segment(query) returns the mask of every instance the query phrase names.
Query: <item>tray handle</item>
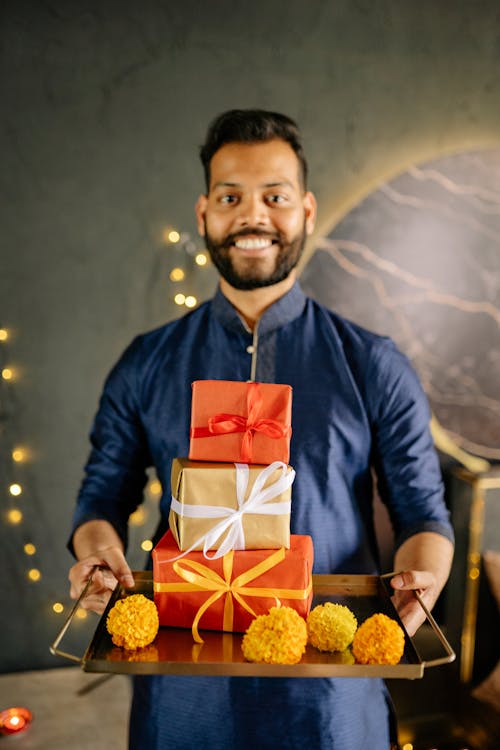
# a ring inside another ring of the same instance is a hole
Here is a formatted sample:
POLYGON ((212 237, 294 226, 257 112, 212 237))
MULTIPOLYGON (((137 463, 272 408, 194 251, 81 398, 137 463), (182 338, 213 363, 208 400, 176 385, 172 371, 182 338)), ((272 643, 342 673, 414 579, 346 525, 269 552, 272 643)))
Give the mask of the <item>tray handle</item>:
MULTIPOLYGON (((430 611, 425 604, 421 596, 416 589, 412 591, 419 604, 423 610, 427 619, 435 634, 446 653, 446 656, 441 657, 421 662, 424 668, 441 665, 453 662, 456 658, 456 654, 437 623, 430 611)), ((380 575, 380 579, 385 580, 389 579, 397 575, 398 573, 394 571, 380 575)))
POLYGON ((429 610, 423 601, 418 591, 414 591, 414 594, 425 614, 428 621, 446 653, 446 656, 436 658, 422 662, 424 667, 432 667, 453 662, 456 658, 456 654, 429 610))
POLYGON ((72 609, 56 638, 50 646, 50 652, 54 655, 61 656, 81 664, 83 663, 83 656, 79 657, 57 648, 64 637, 71 624, 83 598, 85 597, 93 579, 94 573, 98 570, 105 569, 99 565, 95 565, 93 568, 87 581, 72 609))

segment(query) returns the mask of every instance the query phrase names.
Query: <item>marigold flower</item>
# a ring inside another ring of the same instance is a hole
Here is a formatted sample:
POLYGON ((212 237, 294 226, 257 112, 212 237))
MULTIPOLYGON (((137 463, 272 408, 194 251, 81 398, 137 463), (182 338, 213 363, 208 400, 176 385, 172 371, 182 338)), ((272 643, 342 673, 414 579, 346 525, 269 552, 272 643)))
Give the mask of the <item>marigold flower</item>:
POLYGON ((310 643, 321 651, 343 651, 352 643, 357 626, 357 619, 350 609, 343 605, 330 602, 315 607, 309 614, 307 621, 308 634, 310 643))
POLYGON ((141 594, 134 594, 118 600, 108 614, 106 622, 107 629, 110 634, 115 645, 130 650, 136 649, 149 645, 155 639, 159 626, 158 612, 154 602, 141 594))
POLYGON ((243 638, 242 643, 243 654, 248 661, 275 664, 295 664, 299 662, 306 649, 307 639, 307 629, 305 621, 292 607, 272 607, 267 615, 259 615, 252 621, 243 638))
POLYGON ((404 652, 405 637, 403 630, 395 620, 383 614, 379 613, 370 617, 361 624, 354 637, 352 649, 356 662, 364 664, 398 664, 404 652))

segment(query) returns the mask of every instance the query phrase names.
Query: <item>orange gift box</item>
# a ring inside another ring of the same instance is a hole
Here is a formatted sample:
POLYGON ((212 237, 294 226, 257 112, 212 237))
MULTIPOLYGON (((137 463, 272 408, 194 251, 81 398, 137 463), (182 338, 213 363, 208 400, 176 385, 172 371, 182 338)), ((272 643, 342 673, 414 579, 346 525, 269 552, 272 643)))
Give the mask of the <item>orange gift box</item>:
POLYGON ((203 643, 197 629, 214 630, 232 632, 244 632, 257 615, 268 613, 270 608, 279 604, 294 608, 304 619, 309 614, 312 598, 313 543, 310 536, 290 535, 290 549, 230 551, 222 557, 215 559, 205 557, 202 551, 194 551, 182 556, 172 534, 169 530, 161 539, 152 552, 154 600, 158 609, 160 625, 192 629, 194 640, 203 643))
POLYGON ((269 464, 275 461, 289 462, 291 426, 292 388, 288 385, 232 381, 203 380, 192 383, 192 402, 189 459, 202 461, 237 462, 252 464, 269 464))

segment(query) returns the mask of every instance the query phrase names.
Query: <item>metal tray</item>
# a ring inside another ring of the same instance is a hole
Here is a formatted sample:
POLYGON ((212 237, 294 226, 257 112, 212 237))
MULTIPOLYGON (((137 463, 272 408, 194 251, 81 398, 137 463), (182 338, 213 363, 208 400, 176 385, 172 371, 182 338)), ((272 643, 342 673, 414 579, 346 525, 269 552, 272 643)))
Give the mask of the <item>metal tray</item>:
MULTIPOLYGON (((133 674, 211 675, 285 677, 347 677, 422 678, 425 668, 451 662, 455 659, 455 654, 439 627, 417 593, 415 594, 446 655, 429 661, 421 659, 411 639, 405 631, 405 651, 398 665, 363 665, 354 663, 349 651, 342 653, 323 653, 309 645, 300 663, 293 665, 272 665, 245 661, 241 649, 242 634, 225 633, 205 630, 201 632, 205 643, 195 644, 190 630, 161 626, 155 640, 150 646, 131 652, 114 646, 106 629, 106 615, 118 598, 133 593, 141 593, 153 600, 153 583, 151 571, 134 572, 136 587, 130 592, 117 585, 99 622, 94 635, 83 657, 78 657, 60 650, 59 646, 88 587, 88 583, 50 649, 52 653, 79 662, 85 672, 133 674)), ((396 619, 403 628, 392 602, 388 578, 394 574, 383 576, 345 575, 313 575, 313 607, 328 601, 344 604, 352 610, 360 623, 378 611, 396 619)))

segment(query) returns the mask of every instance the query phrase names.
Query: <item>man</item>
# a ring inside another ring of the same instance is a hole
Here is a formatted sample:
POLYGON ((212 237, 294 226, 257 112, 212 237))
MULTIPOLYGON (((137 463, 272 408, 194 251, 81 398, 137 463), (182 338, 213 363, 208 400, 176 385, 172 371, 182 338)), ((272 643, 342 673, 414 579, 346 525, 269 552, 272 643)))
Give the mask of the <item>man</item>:
MULTIPOLYGON (((288 383, 293 387, 291 464, 297 472, 292 495, 292 532, 313 536, 316 573, 376 573, 377 555, 372 512, 372 467, 376 470, 380 495, 389 508, 396 535, 395 569, 405 572, 392 578, 407 631, 413 634, 424 618, 411 590, 418 588, 431 608, 448 577, 452 555, 452 532, 443 500, 439 468, 428 429, 429 409, 413 370, 389 340, 369 333, 305 297, 296 280, 296 267, 307 235, 313 231, 316 213, 315 197, 307 190, 307 168, 296 124, 284 115, 254 110, 225 112, 213 122, 201 153, 208 188, 196 205, 198 229, 222 278, 215 298, 179 320, 134 340, 108 377, 92 433, 93 444, 75 518, 72 548, 79 561, 70 570, 71 595, 76 598, 95 563, 108 566, 112 574, 98 577, 85 605, 101 612, 116 578, 126 586, 134 584, 124 556, 128 518, 141 500, 146 467, 154 465, 164 490, 157 540, 167 527, 171 459, 189 453, 190 383, 199 378, 288 383)), ((151 676, 135 678, 129 747, 147 749, 304 748, 344 750, 387 750, 390 744, 388 699, 382 681, 371 679, 283 679, 151 676)))

